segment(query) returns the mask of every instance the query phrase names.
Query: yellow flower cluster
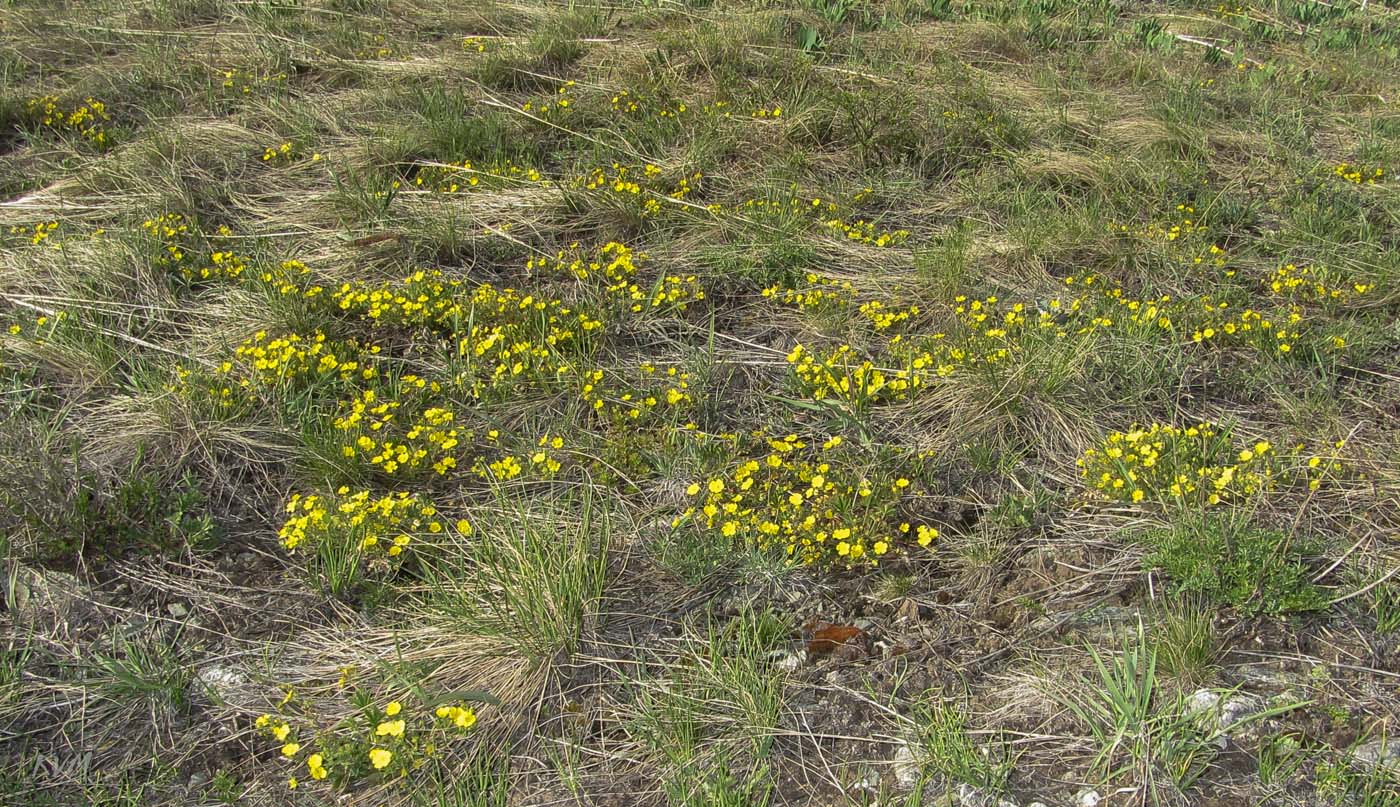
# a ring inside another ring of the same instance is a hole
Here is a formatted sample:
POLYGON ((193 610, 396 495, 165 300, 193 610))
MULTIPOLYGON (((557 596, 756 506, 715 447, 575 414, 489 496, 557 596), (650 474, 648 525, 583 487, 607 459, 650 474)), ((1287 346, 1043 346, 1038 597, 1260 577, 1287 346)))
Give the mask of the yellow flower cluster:
POLYGON ((438 406, 427 406, 413 415, 401 411, 406 400, 412 409, 429 393, 441 393, 440 384, 407 374, 395 380, 401 395, 397 398, 383 397, 373 389, 365 389, 355 398, 341 404, 341 414, 333 420, 333 428, 344 433, 341 453, 345 458, 364 460, 375 470, 392 477, 404 477, 429 468, 439 476, 444 476, 457 467, 463 436, 455 422, 456 416, 452 410, 438 406))
POLYGON ((324 287, 306 282, 312 272, 303 262, 296 260, 284 260, 276 266, 265 269, 258 274, 258 279, 274 291, 284 296, 295 295, 310 299, 321 295, 324 291, 324 287))
POLYGON ((481 37, 471 36, 463 38, 462 47, 464 51, 479 53, 484 53, 487 49, 487 41, 481 37))
MULTIPOLYGON (((889 338, 882 349, 859 357, 849 344, 814 353, 799 343, 788 356, 802 393, 811 398, 842 401, 858 409, 868 405, 906 400, 916 391, 938 379, 973 370, 992 373, 1054 340, 1083 340, 1087 351, 1099 334, 1110 333, 1172 345, 1245 346, 1266 354, 1288 354, 1311 333, 1305 314, 1296 304, 1264 311, 1203 295, 1174 300, 1170 295, 1138 297, 1090 272, 1064 278, 1066 294, 1034 303, 1004 302, 994 295, 979 299, 957 294, 950 303, 952 317, 948 331, 918 335, 897 334, 889 338)), ((763 290, 764 296, 809 312, 849 307, 858 294, 852 285, 809 273, 806 287, 788 290, 777 284, 763 290)), ((921 312, 916 305, 903 310, 881 300, 867 300, 858 308, 878 333, 907 323, 921 312)), ((1285 269, 1273 279, 1283 292, 1326 294, 1325 300, 1347 299, 1347 289, 1334 296, 1335 285, 1307 286, 1292 282, 1301 271, 1285 269)), ((1312 346, 1339 349, 1346 345, 1341 336, 1312 346)), ((1353 283, 1349 291, 1361 295, 1375 288, 1371 283, 1353 283)))
POLYGON ((466 363, 455 381, 474 397, 481 397, 486 391, 534 380, 551 382, 573 371, 567 353, 580 345, 583 334, 602 327, 602 322, 586 313, 574 311, 558 299, 503 289, 482 282, 470 290, 462 282, 445 278, 441 271, 419 271, 397 283, 368 284, 360 282, 345 283, 331 295, 338 307, 380 326, 423 327, 459 337, 457 355, 466 363))
MULTIPOLYGON (((902 366, 901 371, 914 387, 924 386, 929 379, 948 377, 960 372, 976 369, 993 369, 1025 351, 1035 338, 1083 337, 1114 324, 1112 317, 1097 314, 1090 317, 1081 297, 1066 301, 1050 299, 1040 311, 1021 303, 1005 304, 994 295, 979 299, 958 295, 953 300, 954 329, 949 333, 939 332, 915 341, 906 341, 900 334, 890 340, 891 354, 902 366)), ((1150 307, 1134 316, 1147 316, 1150 307)))
POLYGON ((874 222, 858 219, 852 222, 839 218, 832 218, 823 222, 825 227, 831 230, 840 232, 849 240, 881 248, 900 244, 907 240, 910 235, 909 230, 879 230, 874 222))
POLYGON ((358 49, 355 53, 356 58, 361 59, 386 59, 391 58, 394 54, 393 48, 387 45, 386 37, 382 34, 375 34, 372 39, 374 45, 370 47, 358 49))
POLYGON ((242 277, 247 268, 246 258, 225 250, 218 250, 210 253, 207 265, 197 267, 186 265, 180 265, 180 272, 187 280, 208 280, 223 279, 230 280, 242 277))
MULTIPOLYGON (((68 311, 58 311, 52 317, 48 315, 41 315, 33 319, 33 325, 30 338, 34 344, 41 345, 50 339, 60 324, 68 320, 68 311)), ((24 336, 24 326, 18 323, 11 323, 5 331, 11 336, 24 336)))
POLYGON ((1139 227, 1131 227, 1127 224, 1109 222, 1109 229, 1116 232, 1127 233, 1151 240, 1173 242, 1206 230, 1197 220, 1195 208, 1189 204, 1182 203, 1176 206, 1176 215, 1166 222, 1155 222, 1139 227))
POLYGON ((1076 462, 1088 488, 1104 498, 1125 502, 1191 503, 1210 505, 1241 499, 1276 486, 1278 471, 1278 457, 1269 441, 1259 441, 1247 446, 1235 446, 1228 432, 1209 422, 1187 427, 1158 424, 1110 433, 1098 447, 1088 449, 1076 462))
POLYGON ((344 669, 339 688, 351 715, 328 727, 318 728, 313 703, 296 700, 294 690, 289 688, 277 707, 278 714, 264 713, 253 722, 257 730, 276 745, 281 763, 294 765, 287 783, 291 790, 304 785, 297 775, 303 768, 313 784, 322 782, 341 790, 377 780, 392 772, 400 782, 423 767, 424 762, 440 754, 442 747, 466 737, 478 721, 473 708, 459 704, 437 705, 421 704, 421 716, 415 716, 402 700, 391 700, 381 708, 373 704, 372 696, 346 684, 350 668, 344 669), (293 723, 304 726, 300 733, 293 723))
MULTIPOLYGON (((785 199, 748 199, 732 208, 733 213, 783 218, 788 219, 793 216, 810 217, 813 223, 826 230, 840 233, 848 240, 882 248, 903 243, 910 237, 910 232, 902 229, 888 230, 879 228, 877 223, 847 209, 869 197, 874 189, 864 188, 853 196, 848 206, 827 198, 798 199, 795 195, 785 199)), ((724 212, 724 206, 711 206, 712 212, 724 212)))
POLYGON ((220 81, 220 87, 226 94, 250 95, 256 90, 268 84, 285 83, 288 78, 287 73, 265 74, 241 68, 232 68, 218 72, 218 77, 220 81))
POLYGON ((876 332, 888 330, 906 322, 920 313, 920 309, 917 305, 901 308, 892 307, 878 300, 873 300, 861 304, 858 309, 859 313, 868 320, 876 332))
POLYGON ((464 730, 469 729, 475 725, 477 718, 474 710, 469 707, 450 705, 448 706, 439 706, 435 711, 435 716, 442 720, 449 721, 454 727, 464 730))
POLYGON ((292 331, 275 337, 261 330, 239 345, 232 356, 210 369, 202 368, 176 367, 176 380, 167 389, 186 398, 202 399, 226 413, 259 403, 259 392, 269 390, 284 394, 305 389, 324 382, 368 381, 377 378, 379 373, 375 360, 380 352, 379 346, 330 340, 322 331, 316 330, 306 337, 292 331))
POLYGON ((185 366, 176 367, 174 381, 167 386, 167 390, 190 400, 201 400, 227 416, 240 414, 258 403, 257 396, 249 389, 251 381, 234 377, 234 365, 230 362, 223 362, 211 372, 202 368, 193 370, 185 366))
POLYGON ((485 442, 488 448, 497 449, 497 458, 493 460, 484 455, 474 457, 470 469, 471 473, 484 480, 508 481, 520 478, 528 471, 535 478, 547 479, 560 471, 563 467, 559 452, 566 446, 562 436, 545 434, 536 441, 534 450, 528 450, 519 455, 507 452, 500 448, 503 442, 498 431, 493 429, 485 433, 485 442))
POLYGON ((622 289, 638 271, 637 261, 645 261, 647 256, 617 242, 609 242, 592 254, 585 250, 579 242, 572 242, 567 249, 560 250, 552 257, 539 256, 528 259, 526 263, 527 273, 556 274, 566 274, 578 281, 598 280, 601 276, 609 291, 622 289))
MULTIPOLYGON (((1337 455, 1347 444, 1345 440, 1337 440, 1332 443, 1332 451, 1326 455, 1316 454, 1307 457, 1303 475, 1307 480, 1307 486, 1310 491, 1316 491, 1327 481, 1335 475, 1344 471, 1345 467, 1341 460, 1337 455)), ((1305 448, 1305 444, 1299 444, 1295 449, 1301 453, 1305 448)))
MULTIPOLYGON (((329 340, 325 333, 318 329, 306 337, 293 332, 271 337, 266 331, 260 331, 239 345, 234 352, 236 359, 246 368, 245 381, 266 387, 300 388, 321 380, 336 379, 341 381, 360 380, 368 381, 378 377, 378 369, 372 360, 382 351, 378 345, 362 345, 356 341, 340 342, 329 340)), ((218 368, 225 373, 236 372, 231 362, 226 362, 218 368)))
POLYGON ((645 164, 639 168, 615 162, 609 167, 596 167, 573 180, 574 185, 590 191, 600 190, 637 203, 639 216, 646 217, 658 215, 665 209, 660 197, 678 200, 687 198, 703 178, 703 173, 698 171, 686 175, 672 183, 668 183, 661 168, 653 164, 645 164))
MULTIPOLYGON (((304 154, 292 141, 284 141, 280 145, 266 147, 261 157, 262 162, 276 164, 289 164, 301 158, 304 154)), ((311 161, 319 161, 323 157, 317 152, 313 152, 310 156, 311 161)))
POLYGON ((1347 162, 1343 162, 1336 165, 1333 170, 1334 175, 1352 184, 1368 184, 1373 185, 1378 183, 1384 178, 1384 170, 1379 167, 1371 167, 1354 164, 1347 162))
POLYGON ((1217 302, 1208 296, 1192 301, 1192 305, 1184 309, 1180 316, 1183 326, 1191 327, 1190 339, 1197 343, 1234 344, 1249 344, 1262 351, 1290 353, 1295 340, 1302 335, 1301 327, 1302 313, 1296 308, 1278 314, 1280 321, 1251 308, 1237 310, 1227 302, 1217 302))
POLYGON ((366 389, 339 405, 339 413, 331 423, 340 436, 340 453, 345 459, 363 463, 366 468, 389 479, 402 480, 431 472, 442 477, 452 476, 460 468, 482 480, 512 480, 526 474, 539 479, 550 478, 564 467, 558 452, 566 446, 562 436, 545 434, 533 441, 534 448, 510 449, 508 445, 525 446, 532 444, 503 437, 497 428, 482 432, 462 426, 444 396, 443 385, 411 374, 388 380, 385 391, 366 389))
POLYGON ((758 118, 780 118, 783 114, 783 110, 781 106, 775 106, 771 108, 762 107, 756 109, 751 112, 751 117, 758 118))
POLYGON ((923 363, 916 369, 888 369, 876 367, 869 359, 859 359, 850 345, 842 344, 823 355, 810 353, 799 343, 786 357, 804 394, 818 401, 830 399, 848 403, 856 412, 875 404, 905 400, 924 383, 923 363))
POLYGON ((609 242, 594 252, 585 251, 578 242, 572 242, 566 250, 561 250, 552 257, 536 257, 527 260, 526 269, 529 273, 567 275, 582 283, 596 284, 604 294, 620 302, 631 313, 682 313, 693 303, 705 299, 704 289, 695 275, 664 275, 646 283, 639 282, 640 270, 648 256, 618 242, 609 242))
POLYGON ((821 311, 845 308, 856 299, 856 289, 850 281, 840 281, 813 273, 808 273, 803 277, 807 285, 803 288, 784 288, 782 284, 775 284, 765 288, 761 292, 763 296, 805 311, 821 311))
POLYGON ((215 248, 232 234, 227 226, 220 226, 211 238, 206 238, 179 213, 166 213, 143 221, 142 227, 157 243, 161 255, 155 259, 157 264, 175 269, 187 280, 211 281, 241 279, 247 271, 249 259, 230 250, 215 248))
POLYGON ((557 118, 567 114, 573 100, 572 93, 575 81, 569 80, 559 87, 554 95, 528 100, 520 107, 523 111, 543 119, 557 118))
MULTIPOLYGON (((355 554, 370 565, 390 568, 413 542, 425 536, 442 533, 444 529, 436 508, 408 492, 391 493, 376 497, 368 490, 352 491, 343 485, 332 495, 292 494, 285 508, 288 517, 279 531, 279 540, 288 551, 316 553, 320 544, 330 541, 355 554)), ((459 532, 466 522, 458 522, 459 532)))
POLYGON ((464 290, 460 281, 449 279, 439 270, 420 270, 395 282, 369 283, 362 281, 347 282, 331 292, 331 299, 341 310, 368 320, 377 325, 413 328, 426 327, 450 332, 458 321, 464 321, 465 309, 461 302, 464 290))
POLYGON ((913 526, 896 518, 913 490, 909 478, 890 472, 872 477, 861 471, 868 466, 846 455, 841 437, 832 437, 814 449, 794 434, 767 440, 766 452, 737 464, 724 474, 692 483, 686 493, 696 500, 672 521, 675 528, 690 521, 731 541, 783 552, 788 557, 805 564, 878 564, 880 558, 903 551, 911 542, 927 548, 938 536, 938 530, 930 525, 913 526))
POLYGON ((144 221, 141 227, 158 241, 164 254, 159 260, 166 265, 179 265, 184 261, 189 242, 192 236, 191 228, 182 215, 175 213, 165 213, 144 221))
MULTIPOLYGON (((613 111, 628 115, 638 115, 653 114, 661 118, 675 118, 690 111, 690 106, 684 101, 659 101, 634 94, 624 88, 610 98, 613 111)), ((711 105, 703 106, 704 111, 722 108, 726 105, 724 101, 718 101, 711 105)))
POLYGON ((632 427, 648 419, 649 415, 665 412, 670 415, 687 410, 695 402, 690 392, 690 374, 675 367, 669 367, 663 370, 650 363, 643 363, 638 369, 637 377, 629 383, 623 379, 607 378, 603 369, 596 369, 583 374, 579 397, 606 421, 619 426, 625 424, 632 427))
POLYGON ((471 326, 458 341, 457 354, 462 363, 454 382, 473 398, 481 399, 489 393, 502 392, 534 384, 549 387, 576 375, 576 358, 587 354, 587 334, 602 327, 602 321, 582 312, 574 312, 560 300, 483 286, 473 297, 471 326))
POLYGON ((1343 303, 1374 291, 1375 283, 1351 281, 1338 277, 1336 273, 1320 266, 1299 266, 1289 263, 1275 270, 1265 282, 1269 290, 1276 295, 1302 301, 1335 302, 1343 303))
POLYGON ((108 136, 105 126, 111 120, 104 102, 89 97, 82 103, 69 107, 61 106, 58 96, 49 95, 27 101, 27 110, 37 124, 53 132, 74 134, 98 146, 107 146, 108 136))
MULTIPOLYGON (((807 285, 802 288, 784 288, 782 284, 775 284, 761 290, 763 296, 804 311, 824 311, 845 309, 856 300, 857 290, 850 281, 840 281, 813 273, 807 273, 804 278, 807 285)), ((868 320, 876 332, 888 330, 899 324, 904 323, 920 313, 919 307, 898 308, 879 300, 871 300, 859 305, 857 309, 861 316, 868 320)))
POLYGON ((479 189, 491 189, 505 187, 513 183, 530 183, 549 184, 549 180, 537 169, 518 165, 509 159, 477 167, 471 160, 464 160, 459 163, 426 164, 418 168, 412 183, 418 188, 437 193, 454 193, 479 189))
POLYGON ((26 239, 33 246, 37 246, 47 242, 60 225, 58 221, 36 223, 33 227, 13 226, 9 229, 9 233, 26 239))

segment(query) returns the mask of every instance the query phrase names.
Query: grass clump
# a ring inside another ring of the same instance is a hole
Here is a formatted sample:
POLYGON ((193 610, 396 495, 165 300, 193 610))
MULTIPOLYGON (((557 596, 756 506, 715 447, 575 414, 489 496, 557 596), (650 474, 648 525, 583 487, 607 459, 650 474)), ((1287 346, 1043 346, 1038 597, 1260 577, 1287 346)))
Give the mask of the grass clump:
POLYGON ((1007 792, 1010 777, 1015 768, 1015 759, 1003 738, 993 737, 990 745, 979 744, 969 733, 966 716, 966 705, 950 701, 930 700, 919 707, 913 715, 921 747, 931 768, 950 781, 965 783, 989 794, 1001 794, 1007 792))
POLYGON ((1090 730, 1095 750, 1094 767, 1107 783, 1124 778, 1141 787, 1144 804, 1174 803, 1204 774, 1219 750, 1215 741, 1221 729, 1209 725, 1207 715, 1189 709, 1185 693, 1173 693, 1163 687, 1157 673, 1159 653, 1156 645, 1147 641, 1140 624, 1136 637, 1125 640, 1121 652, 1108 657, 1089 647, 1094 670, 1081 681, 1083 687, 1058 696, 1063 704, 1090 730))
POLYGON ((464 635, 488 637, 510 646, 532 665, 549 665, 577 651, 588 622, 595 617, 607 581, 612 530, 617 528, 616 516, 586 490, 542 506, 513 498, 499 498, 492 507, 475 515, 476 530, 448 535, 448 546, 423 562, 422 575, 429 591, 419 606, 464 635))
POLYGON ((1282 530, 1265 527, 1242 515, 1221 515, 1185 519, 1168 529, 1150 532, 1140 538, 1152 551, 1146 563, 1167 573, 1174 593, 1200 596, 1212 602, 1232 606, 1244 614, 1280 614, 1325 608, 1328 599, 1315 582, 1315 542, 1282 530))

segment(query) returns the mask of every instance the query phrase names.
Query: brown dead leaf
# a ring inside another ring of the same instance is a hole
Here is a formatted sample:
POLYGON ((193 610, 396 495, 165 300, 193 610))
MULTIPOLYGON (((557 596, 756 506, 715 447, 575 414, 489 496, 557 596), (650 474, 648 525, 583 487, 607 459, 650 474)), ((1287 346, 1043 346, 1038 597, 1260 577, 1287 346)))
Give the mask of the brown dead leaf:
POLYGON ((821 655, 839 652, 841 658, 848 658, 854 650, 857 658, 862 652, 868 652, 869 638, 865 631, 854 625, 842 625, 813 619, 802 625, 802 634, 806 649, 811 655, 821 655))

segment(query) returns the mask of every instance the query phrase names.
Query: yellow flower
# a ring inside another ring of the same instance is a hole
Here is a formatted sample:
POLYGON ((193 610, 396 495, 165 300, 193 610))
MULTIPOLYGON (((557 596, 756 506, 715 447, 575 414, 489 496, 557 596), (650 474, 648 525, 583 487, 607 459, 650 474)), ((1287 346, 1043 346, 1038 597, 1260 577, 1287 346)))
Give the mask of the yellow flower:
POLYGON ((477 718, 473 710, 469 709, 458 709, 453 721, 457 727, 463 729, 471 728, 475 723, 477 718))
POLYGON ((313 780, 320 780, 326 778, 327 774, 323 764, 323 757, 320 753, 308 756, 307 764, 308 770, 313 780))
POLYGON ((405 725, 405 720, 395 720, 391 721, 385 721, 378 724, 375 732, 376 736, 383 736, 387 735, 395 737, 401 737, 404 731, 405 725))
POLYGON ((396 715, 400 712, 402 707, 400 701, 393 701, 388 704, 385 709, 385 714, 391 717, 396 715))
POLYGON ((917 531, 917 540, 920 546, 926 547, 939 536, 939 531, 935 528, 920 525, 917 531))
POLYGON ((285 741, 290 731, 290 727, 288 724, 282 723, 272 729, 272 733, 275 739, 279 741, 285 741))
POLYGON ((281 747, 281 753, 286 757, 294 757, 299 751, 301 746, 295 742, 289 742, 281 747))
POLYGON ((382 769, 388 766, 392 760, 393 756, 392 752, 388 750, 378 748, 374 748, 369 753, 369 758, 373 766, 377 770, 382 769))
POLYGON ((697 483, 691 483, 686 490, 687 495, 693 496, 699 493, 700 489, 700 485, 697 483))
POLYGON ((716 479, 710 481, 708 484, 708 488, 711 493, 716 494, 722 493, 725 487, 723 480, 716 479))
POLYGON ((288 785, 289 789, 296 789, 298 785, 298 781, 295 777, 291 777, 288 781, 288 785))

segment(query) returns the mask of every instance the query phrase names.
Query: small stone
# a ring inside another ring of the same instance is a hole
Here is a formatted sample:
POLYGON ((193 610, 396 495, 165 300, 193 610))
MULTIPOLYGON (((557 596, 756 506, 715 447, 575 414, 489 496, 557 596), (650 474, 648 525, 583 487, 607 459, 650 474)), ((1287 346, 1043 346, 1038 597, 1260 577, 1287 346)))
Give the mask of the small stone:
POLYGON ((167 611, 173 619, 184 619, 189 613, 188 609, 184 604, 177 602, 172 602, 167 607, 167 611))
POLYGON ((794 651, 778 654, 773 662, 775 668, 780 671, 786 673, 791 673, 801 668, 805 661, 805 654, 794 651))
POLYGON ((1039 801, 1035 801, 1028 804, 1027 807, 1049 807, 1046 803, 1039 801))
POLYGON ((961 807, 1019 807, 1014 801, 987 793, 967 783, 960 783, 957 788, 957 799, 961 807))
POLYGON ((9 574, 0 574, 0 591, 13 608, 14 616, 22 622, 42 623, 50 626, 66 621, 83 599, 86 591, 75 576, 63 572, 32 568, 17 563, 9 574))
POLYGON ((206 687, 217 702, 226 703, 236 702, 239 689, 248 686, 248 681, 237 671, 228 667, 217 665, 209 665, 196 670, 196 678, 206 687))
POLYGON ((1238 695, 1227 700, 1221 710, 1220 724, 1222 729, 1227 729, 1259 713, 1263 707, 1263 703, 1256 697, 1249 695, 1238 695))
POLYGON ((920 609, 917 600, 911 597, 906 597, 901 602, 896 611, 895 620, 901 623, 908 624, 917 623, 920 619, 920 609))
POLYGON ((1352 750, 1351 757, 1353 766, 1369 770, 1380 768, 1386 769, 1393 775, 1400 775, 1400 741, 1387 738, 1373 740, 1356 747, 1352 750))
POLYGON ((921 773, 916 756, 911 746, 907 743, 901 743, 897 748, 891 760, 891 767, 896 788, 902 791, 908 791, 916 787, 921 777, 921 773))
POLYGON ((1190 696, 1187 705, 1188 714, 1197 715, 1214 711, 1222 699, 1219 693, 1209 689, 1199 689, 1190 696))
POLYGON ((1087 789, 1080 792, 1076 797, 1075 803, 1080 807, 1096 807, 1102 800, 1102 796, 1095 790, 1087 789))
POLYGON ((880 775, 877 771, 869 770, 864 773, 861 777, 852 784, 852 789, 857 791, 878 792, 880 788, 880 775))

